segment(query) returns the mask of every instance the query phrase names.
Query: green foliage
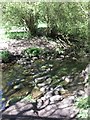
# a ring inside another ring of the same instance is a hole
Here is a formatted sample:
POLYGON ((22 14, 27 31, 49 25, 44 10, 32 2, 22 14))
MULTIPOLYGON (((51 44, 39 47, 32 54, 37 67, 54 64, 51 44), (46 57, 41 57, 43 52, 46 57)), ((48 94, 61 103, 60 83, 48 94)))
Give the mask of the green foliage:
POLYGON ((47 24, 47 28, 48 32, 53 28, 55 28, 56 27, 58 31, 63 33, 70 34, 74 34, 72 35, 86 38, 88 34, 88 3, 86 2, 80 2, 76 3, 70 2, 72 3, 65 2, 67 3, 57 2, 53 2, 48 4, 47 2, 33 2, 35 3, 27 2, 20 2, 16 3, 2 3, 3 21, 5 21, 6 25, 9 27, 10 25, 25 26, 30 30, 28 31, 35 32, 36 29, 39 23, 45 23, 47 24))
POLYGON ((88 101, 89 98, 87 97, 85 98, 78 98, 76 103, 77 107, 81 108, 86 109, 90 107, 90 105, 88 101))
POLYGON ((47 28, 45 27, 46 28, 42 27, 41 28, 37 28, 36 31, 36 36, 40 36, 38 37, 42 36, 46 36, 47 34, 47 28))
POLYGON ((78 108, 80 109, 80 111, 77 117, 80 118, 88 118, 88 111, 90 108, 90 103, 89 102, 90 96, 86 97, 77 98, 77 99, 76 103, 75 103, 78 108))
POLYGON ((22 100, 29 101, 33 102, 34 100, 31 95, 28 95, 22 100))
MULTIPOLYGON (((68 40, 70 44, 69 45, 73 46, 74 44, 76 48, 72 50, 75 51, 75 54, 80 52, 80 56, 85 56, 83 49, 86 45, 87 47, 87 51, 88 51, 90 47, 90 43, 88 37, 88 2, 66 2, 67 3, 59 2, 52 2, 48 4, 47 2, 20 2, 16 3, 2 3, 2 16, 4 24, 8 28, 10 28, 12 26, 16 26, 20 27, 22 26, 26 28, 32 36, 37 34, 39 36, 47 35, 48 36, 50 35, 46 33, 50 33, 51 34, 52 32, 52 36, 56 36, 54 35, 58 33, 63 34, 68 36, 71 35, 73 36, 71 40, 67 38, 69 40, 63 39, 62 37, 61 43, 65 44, 66 46, 64 47, 68 47, 69 46, 66 44, 68 40), (45 28, 44 29, 42 24, 40 29, 40 23, 45 23, 45 28), (82 45, 82 50, 81 48, 82 45)), ((13 35, 11 32, 9 37, 18 39, 19 37, 21 40, 21 37, 27 36, 26 33, 23 36, 21 32, 20 34, 14 33, 13 35)))
POLYGON ((10 58, 11 54, 9 51, 5 50, 1 51, 0 52, 0 59, 4 62, 8 62, 10 58))
POLYGON ((40 8, 41 14, 39 14, 43 17, 43 21, 46 21, 48 26, 48 27, 52 29, 55 25, 57 27, 59 32, 70 34, 79 35, 81 38, 81 36, 85 37, 86 35, 87 33, 88 35, 88 13, 87 15, 88 11, 88 4, 86 3, 79 3, 81 2, 75 3, 64 3, 58 2, 60 3, 41 3, 40 8))
POLYGON ((22 99, 22 100, 27 101, 35 102, 33 101, 35 100, 33 100, 31 95, 27 95, 29 96, 24 97, 26 96, 17 96, 16 98, 16 96, 12 98, 11 98, 7 101, 6 106, 7 107, 14 104, 22 99))
POLYGON ((37 20, 38 16, 37 9, 38 11, 37 7, 37 3, 33 3, 23 2, 25 3, 21 2, 12 3, 14 2, 10 3, 2 3, 3 13, 4 25, 5 23, 7 28, 8 27, 10 28, 12 26, 23 26, 27 27, 27 30, 31 32, 32 36, 34 34, 37 24, 38 21, 37 20))
POLYGON ((6 106, 7 107, 13 104, 14 104, 24 98, 24 96, 19 97, 18 95, 17 97, 15 97, 11 98, 7 101, 6 106))
POLYGON ((89 117, 88 114, 88 108, 87 110, 85 109, 80 109, 80 112, 77 117, 80 119, 81 117, 81 119, 85 119, 86 118, 88 120, 89 120, 88 117, 89 117))
POLYGON ((28 32, 7 32, 6 34, 8 38, 13 39, 21 39, 28 38, 28 32))
POLYGON ((41 54, 42 49, 41 48, 33 47, 32 48, 28 48, 23 51, 22 53, 27 57, 39 56, 40 52, 41 54))

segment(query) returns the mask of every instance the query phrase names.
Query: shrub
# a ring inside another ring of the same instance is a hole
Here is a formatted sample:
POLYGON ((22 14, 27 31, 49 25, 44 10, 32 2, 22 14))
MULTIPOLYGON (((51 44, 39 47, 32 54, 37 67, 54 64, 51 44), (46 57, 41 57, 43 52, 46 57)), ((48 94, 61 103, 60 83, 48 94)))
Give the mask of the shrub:
POLYGON ((11 39, 21 39, 28 38, 29 34, 28 32, 6 32, 7 37, 11 39))
POLYGON ((82 98, 83 97, 79 98, 78 98, 76 103, 77 107, 85 109, 89 108, 90 106, 89 101, 88 103, 89 98, 88 97, 82 98))
POLYGON ((1 51, 0 52, 0 60, 2 60, 2 62, 8 62, 10 60, 11 54, 9 51, 5 50, 1 51))
POLYGON ((31 47, 33 48, 28 48, 23 51, 22 54, 26 56, 26 57, 30 57, 39 56, 40 52, 41 54, 42 49, 41 48, 31 47))
POLYGON ((76 105, 80 110, 80 111, 77 117, 80 118, 88 118, 89 116, 88 115, 88 111, 90 108, 90 102, 89 104, 90 100, 90 96, 86 97, 82 98, 84 97, 77 98, 77 100, 75 104, 76 104, 76 105))

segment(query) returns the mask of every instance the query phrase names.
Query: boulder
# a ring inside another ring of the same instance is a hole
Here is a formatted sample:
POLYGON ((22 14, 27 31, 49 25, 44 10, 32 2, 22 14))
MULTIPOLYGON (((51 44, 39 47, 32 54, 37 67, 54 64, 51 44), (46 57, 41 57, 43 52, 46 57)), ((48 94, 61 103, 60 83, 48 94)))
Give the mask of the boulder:
POLYGON ((49 91, 43 96, 47 99, 48 99, 53 96, 53 91, 49 91))
POLYGON ((62 100, 63 98, 63 97, 59 95, 55 95, 51 97, 50 98, 50 103, 55 103, 62 100))

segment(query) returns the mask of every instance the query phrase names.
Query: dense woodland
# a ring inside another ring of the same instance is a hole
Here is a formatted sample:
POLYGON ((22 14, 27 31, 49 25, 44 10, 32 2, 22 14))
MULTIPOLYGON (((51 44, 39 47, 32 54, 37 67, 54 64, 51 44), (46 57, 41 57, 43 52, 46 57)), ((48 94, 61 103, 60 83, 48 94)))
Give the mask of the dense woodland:
POLYGON ((3 87, 2 92, 2 103, 4 107, 3 111, 5 110, 17 102, 23 99, 30 101, 34 101, 36 105, 40 107, 44 106, 46 98, 49 99, 50 105, 53 101, 61 101, 71 95, 71 93, 75 100, 74 105, 80 109, 77 118, 85 118, 90 117, 88 114, 88 110, 90 107, 89 101, 90 103, 89 96, 90 94, 88 90, 89 89, 90 61, 90 50, 89 27, 89 10, 90 10, 89 6, 89 2, 30 2, 11 2, 13 3, 8 2, 4 3, 0 3, 2 8, 2 25, 5 30, 5 35, 10 39, 11 43, 15 40, 12 45, 9 42, 9 47, 6 49, 0 49, 0 59, 2 60, 1 64, 2 70, 2 83, 3 87), (41 99, 47 96, 44 100, 41 99))

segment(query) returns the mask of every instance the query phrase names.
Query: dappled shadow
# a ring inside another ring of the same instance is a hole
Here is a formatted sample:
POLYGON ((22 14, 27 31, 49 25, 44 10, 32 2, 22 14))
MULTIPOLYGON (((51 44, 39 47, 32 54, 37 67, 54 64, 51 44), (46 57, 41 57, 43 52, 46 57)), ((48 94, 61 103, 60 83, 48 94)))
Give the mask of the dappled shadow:
MULTIPOLYGON (((9 106, 4 109, 2 117, 3 117, 3 120, 5 120, 5 118, 12 120, 35 120, 60 120, 68 120, 72 119, 76 116, 78 112, 76 111, 75 113, 75 109, 73 105, 68 103, 68 106, 64 107, 66 106, 61 106, 66 104, 61 102, 63 101, 63 100, 56 103, 52 104, 49 103, 44 106, 40 107, 42 108, 37 108, 37 104, 36 102, 30 103, 30 98, 26 104, 26 101, 21 103, 18 101, 22 99, 22 96, 33 95, 32 92, 35 88, 36 87, 41 88, 47 86, 48 88, 47 90, 39 94, 40 95, 32 96, 36 99, 43 97, 51 88, 55 89, 56 87, 60 85, 61 85, 66 91, 67 89, 70 94, 67 95, 73 94, 73 92, 78 90, 79 89, 83 89, 84 86, 83 85, 84 77, 83 79, 80 75, 87 65, 87 63, 83 63, 75 59, 75 60, 70 57, 65 57, 61 59, 61 57, 62 56, 56 56, 51 59, 44 58, 40 58, 32 61, 33 57, 31 60, 30 58, 29 64, 18 64, 16 63, 6 69, 3 73, 3 96, 5 99, 2 103, 9 101, 9 106), (21 97, 21 98, 13 102, 9 100, 12 98, 15 98, 16 97, 21 97), (67 83, 66 79, 70 80, 67 83), (60 59, 57 59, 57 57, 60 58, 60 59)), ((65 98, 65 97, 60 91, 60 95, 64 96, 64 100, 65 98)))
MULTIPOLYGON (((51 118, 45 117, 32 116, 28 115, 30 116, 25 116, 25 115, 21 117, 22 116, 10 115, 11 116, 7 115, 3 115, 2 118, 2 120, 69 120, 71 119, 62 118, 64 117, 58 118, 53 118, 49 117, 51 118)), ((75 118, 74 120, 76 120, 75 118)))
POLYGON ((28 63, 27 65, 21 65, 15 64, 11 67, 7 69, 5 73, 3 73, 3 87, 4 87, 3 91, 3 95, 6 99, 7 98, 5 102, 11 98, 9 97, 20 96, 25 96, 32 93, 32 89, 33 90, 35 86, 38 86, 40 89, 39 84, 43 83, 49 87, 47 88, 54 88, 58 85, 62 85, 65 89, 69 90, 70 93, 74 93, 72 92, 78 89, 78 85, 83 87, 83 83, 84 79, 80 78, 80 74, 82 71, 87 65, 87 63, 83 63, 69 59, 66 58, 62 61, 53 59, 49 60, 44 60, 40 59, 36 60, 28 67, 28 63), (70 82, 68 83, 64 83, 65 79, 62 79, 62 77, 68 77, 69 75, 70 82), (81 82, 81 85, 78 83, 81 82), (14 87, 16 86, 17 88, 14 87), (27 94, 25 93, 28 92, 27 94), (73 89, 74 88, 76 89, 73 89), (20 93, 22 94, 19 94, 20 93))

